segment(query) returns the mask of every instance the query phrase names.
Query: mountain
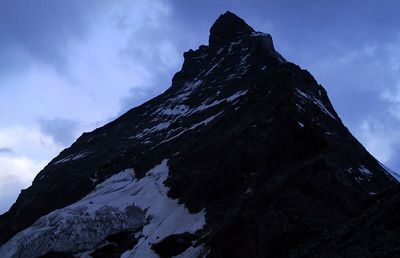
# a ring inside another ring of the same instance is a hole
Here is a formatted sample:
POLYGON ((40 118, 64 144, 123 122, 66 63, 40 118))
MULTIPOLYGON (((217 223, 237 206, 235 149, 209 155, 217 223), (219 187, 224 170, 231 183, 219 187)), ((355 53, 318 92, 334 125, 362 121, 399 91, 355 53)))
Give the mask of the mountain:
MULTIPOLYGON (((362 252, 367 257, 397 251, 380 246, 370 250, 363 238, 375 239, 398 215, 392 213, 384 215, 378 211, 399 202, 395 195, 398 182, 350 133, 334 110, 325 90, 309 72, 286 60, 275 50, 271 35, 256 31, 233 13, 227 12, 217 19, 210 29, 209 45, 185 52, 182 69, 174 75, 171 87, 155 98, 129 111, 114 121, 89 133, 84 133, 71 147, 64 150, 38 174, 29 188, 23 190, 12 208, 0 217, 0 257, 157 257, 325 257, 362 252)), ((381 242, 392 238, 391 247, 398 243, 399 230, 383 235, 381 242)))
POLYGON ((322 239, 318 244, 308 251, 307 257, 364 257, 383 257, 385 258, 400 257, 400 221, 399 217, 400 197, 400 187, 395 187, 373 198, 368 208, 360 215, 354 218, 348 222, 339 230, 322 239))

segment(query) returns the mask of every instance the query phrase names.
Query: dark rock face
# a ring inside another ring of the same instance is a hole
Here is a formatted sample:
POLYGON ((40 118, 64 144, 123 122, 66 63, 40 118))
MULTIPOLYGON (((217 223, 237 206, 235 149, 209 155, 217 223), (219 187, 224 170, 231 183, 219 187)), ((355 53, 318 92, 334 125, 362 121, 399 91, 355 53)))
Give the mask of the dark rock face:
POLYGON ((254 32, 254 30, 248 25, 247 25, 245 21, 229 11, 219 17, 210 29, 209 44, 211 47, 222 46, 227 43, 232 42, 236 38, 241 36, 247 34, 254 32))
POLYGON ((400 188, 396 187, 385 192, 373 198, 368 208, 359 216, 348 222, 338 231, 321 240, 318 245, 308 252, 308 257, 388 257, 400 257, 400 200, 400 188))
POLYGON ((73 258, 75 257, 71 254, 64 253, 60 252, 50 252, 46 254, 39 257, 40 258, 73 258))
MULTIPOLYGON (((114 121, 89 133, 83 134, 76 142, 48 164, 36 177, 31 187, 23 191, 11 209, 0 217, 0 244, 5 242, 18 232, 30 225, 41 216, 77 201, 87 194, 108 177, 124 169, 134 167, 137 176, 144 177, 146 172, 164 159, 169 159, 170 176, 165 183, 170 187, 169 197, 180 199, 192 213, 206 208, 206 227, 199 235, 200 242, 209 250, 208 257, 304 257, 333 254, 342 255, 362 250, 372 258, 383 249, 367 250, 367 235, 378 241, 392 239, 390 250, 395 250, 397 233, 386 234, 379 240, 377 236, 391 223, 391 213, 379 215, 379 208, 386 209, 395 199, 379 203, 371 202, 371 196, 397 185, 395 180, 365 149, 347 130, 333 108, 323 87, 317 83, 310 73, 285 60, 274 48, 271 35, 255 31, 236 15, 228 12, 219 17, 210 30, 210 44, 185 53, 182 69, 174 76, 171 87, 161 95, 133 109, 114 121), (368 224, 372 231, 360 233, 354 225, 368 224), (348 246, 348 234, 354 241, 355 249, 348 246), (388 224, 382 224, 378 219, 380 215, 388 219, 388 224), (347 222, 346 234, 337 233, 347 222)), ((167 256, 187 247, 188 241, 172 236, 153 247, 167 256)))
POLYGON ((94 258, 117 258, 121 256, 124 252, 130 249, 138 243, 137 238, 134 236, 136 232, 127 231, 123 231, 116 234, 111 235, 106 238, 107 242, 108 243, 98 248, 93 252, 89 255, 94 258))
POLYGON ((169 236, 157 243, 153 245, 152 244, 152 249, 162 258, 167 258, 175 256, 180 254, 189 248, 197 238, 195 235, 188 233, 184 233, 182 234, 174 234, 169 236))

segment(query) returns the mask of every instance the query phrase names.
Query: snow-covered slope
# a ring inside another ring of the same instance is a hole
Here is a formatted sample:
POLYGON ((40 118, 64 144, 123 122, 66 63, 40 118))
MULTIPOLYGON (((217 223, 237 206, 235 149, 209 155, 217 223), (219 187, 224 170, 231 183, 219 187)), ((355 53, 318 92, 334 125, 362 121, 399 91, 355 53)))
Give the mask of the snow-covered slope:
MULTIPOLYGON (((135 232, 139 243, 131 250, 126 252, 122 257, 158 257, 151 249, 151 245, 172 234, 179 234, 187 232, 194 233, 205 225, 205 210, 191 215, 185 207, 167 196, 168 188, 162 183, 168 178, 168 171, 167 160, 164 160, 161 164, 152 169, 142 179, 136 179, 133 169, 128 169, 113 176, 98 185, 94 191, 79 201, 62 209, 54 211, 38 220, 30 227, 19 233, 0 248, 0 257, 37 257, 52 251, 74 253, 82 253, 78 255, 84 257, 97 247, 106 243, 105 239, 109 235, 124 231, 130 231, 135 232)), ((199 247, 192 250, 200 251, 199 247)))

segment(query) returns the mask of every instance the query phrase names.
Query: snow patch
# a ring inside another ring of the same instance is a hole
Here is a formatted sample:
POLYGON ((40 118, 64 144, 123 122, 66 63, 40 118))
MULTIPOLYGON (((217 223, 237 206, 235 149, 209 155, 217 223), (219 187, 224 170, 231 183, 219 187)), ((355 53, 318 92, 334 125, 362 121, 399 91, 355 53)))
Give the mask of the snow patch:
POLYGON ((239 91, 236 93, 227 98, 219 100, 214 100, 212 103, 208 104, 202 104, 196 108, 191 112, 189 113, 193 113, 204 110, 217 105, 225 101, 230 102, 231 102, 243 95, 245 95, 247 92, 247 90, 242 90, 244 91, 239 91))
POLYGON ((250 56, 250 53, 247 53, 246 55, 242 57, 239 64, 237 65, 240 67, 244 67, 245 63, 246 65, 247 60, 250 56))
POLYGON ((203 82, 203 81, 199 79, 197 80, 196 78, 196 80, 192 82, 186 83, 180 91, 180 93, 177 97, 178 100, 183 100, 187 98, 192 92, 194 90, 200 86, 203 82))
POLYGON ((220 61, 219 61, 208 70, 204 76, 205 77, 207 77, 215 68, 219 66, 219 65, 224 59, 224 57, 222 57, 220 61))
POLYGON ((156 125, 151 128, 147 128, 145 129, 141 132, 133 136, 127 137, 130 139, 140 139, 149 134, 150 133, 151 133, 163 130, 168 128, 171 124, 171 122, 169 121, 164 121, 166 122, 162 122, 156 125))
POLYGON ((84 153, 76 154, 68 155, 68 156, 54 163, 54 165, 57 164, 64 163, 70 161, 75 161, 83 158, 87 156, 93 152, 82 152, 84 153))
POLYGON ((351 174, 353 174, 353 170, 350 166, 349 168, 344 169, 345 171, 351 174))
POLYGON ((210 117, 200 122, 193 125, 189 128, 189 130, 197 128, 199 126, 204 124, 205 125, 206 125, 211 122, 211 121, 222 113, 222 111, 218 113, 217 114, 210 117))
POLYGON ((320 100, 316 98, 305 93, 299 89, 296 89, 297 94, 302 97, 313 103, 319 107, 323 112, 334 119, 336 119, 336 118, 325 106, 320 100))
POLYGON ((262 36, 266 36, 264 37, 269 36, 271 36, 269 34, 261 32, 253 32, 252 31, 251 36, 255 37, 262 36))
POLYGON ((168 236, 172 234, 181 234, 187 232, 194 233, 205 225, 205 209, 195 214, 190 214, 188 210, 182 205, 178 204, 177 200, 170 199, 167 195, 168 189, 163 183, 168 178, 168 171, 167 160, 164 160, 161 164, 150 170, 146 176, 139 181, 141 186, 140 189, 135 189, 137 192, 135 196, 135 204, 142 209, 147 211, 146 215, 150 222, 144 226, 138 244, 131 250, 124 253, 121 257, 158 257, 150 248, 151 244, 156 243, 168 236), (146 191, 142 190, 146 187, 146 191))
POLYGON ((188 128, 180 132, 176 135, 166 139, 161 142, 153 147, 152 148, 152 149, 166 142, 168 142, 178 137, 186 132, 190 130, 192 130, 202 125, 206 125, 209 123, 223 112, 222 110, 221 112, 217 113, 217 114, 210 117, 200 122, 195 124, 188 128))
POLYGON ((231 102, 243 95, 245 95, 247 92, 247 90, 242 90, 244 91, 239 91, 236 93, 232 95, 226 99, 229 102, 231 102))
POLYGON ((0 257, 36 257, 51 251, 70 252, 75 251, 84 254, 102 244, 107 236, 125 230, 142 230, 138 236, 140 238, 138 244, 131 250, 124 253, 122 257, 158 257, 150 248, 150 245, 172 234, 180 234, 185 232, 194 233, 205 225, 205 209, 193 215, 182 205, 167 196, 168 188, 162 183, 167 179, 169 170, 166 159, 160 164, 153 168, 141 179, 135 178, 133 169, 125 170, 109 178, 97 186, 95 190, 79 201, 62 209, 56 210, 42 217, 31 226, 17 234, 0 248, 0 257))
POLYGON ((217 105, 221 103, 227 99, 222 99, 220 100, 216 100, 209 104, 204 104, 204 103, 199 106, 195 109, 194 108, 193 113, 196 112, 204 110, 217 105))
MULTIPOLYGON (((218 105, 224 101, 231 102, 236 100, 247 93, 247 90, 239 91, 224 99, 216 100, 208 104, 207 101, 196 108, 190 109, 190 107, 185 105, 178 105, 174 107, 169 107, 167 108, 163 107, 158 109, 153 113, 154 115, 161 114, 167 115, 169 116, 173 116, 173 118, 168 120, 164 118, 159 117, 155 117, 151 122, 156 122, 161 120, 166 120, 161 122, 150 128, 146 128, 141 131, 135 135, 128 137, 130 139, 141 139, 150 134, 167 129, 176 121, 182 117, 191 115, 197 112, 202 111, 211 107, 218 105)), ((185 131, 193 129, 201 124, 205 124, 203 122, 194 125, 185 131)), ((181 132, 180 134, 174 137, 174 138, 178 136, 184 132, 181 132)))
POLYGON ((369 177, 373 176, 373 174, 369 169, 364 166, 361 166, 359 169, 360 172, 364 175, 369 177))
POLYGON ((171 116, 181 115, 186 113, 189 109, 189 107, 185 105, 177 105, 177 106, 173 108, 169 108, 158 110, 157 114, 158 113, 171 116))

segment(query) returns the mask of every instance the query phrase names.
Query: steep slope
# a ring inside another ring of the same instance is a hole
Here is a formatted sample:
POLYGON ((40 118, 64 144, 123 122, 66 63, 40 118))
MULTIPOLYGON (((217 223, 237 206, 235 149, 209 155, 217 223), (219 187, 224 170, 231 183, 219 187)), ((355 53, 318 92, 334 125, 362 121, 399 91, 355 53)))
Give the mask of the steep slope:
MULTIPOLYGON (((0 251, 24 249, 25 242, 17 240, 22 234, 30 237, 29 231, 42 220, 48 221, 49 216, 41 217, 54 211, 59 217, 60 211, 74 211, 73 222, 87 212, 89 203, 83 202, 103 188, 114 189, 111 176, 133 168, 131 179, 124 177, 126 187, 152 193, 156 184, 147 183, 140 187, 142 180, 147 181, 159 164, 167 166, 162 175, 166 179, 159 194, 170 201, 177 199, 176 210, 183 203, 188 210, 183 218, 196 218, 199 222, 205 214, 205 223, 184 231, 177 230, 181 222, 178 218, 164 235, 158 235, 148 243, 155 251, 165 257, 180 254, 189 257, 206 252, 209 257, 276 257, 299 256, 316 247, 320 239, 339 229, 343 223, 356 216, 367 206, 370 196, 396 185, 396 181, 364 148, 347 130, 333 108, 323 87, 317 83, 310 73, 287 61, 275 50, 270 35, 255 31, 236 15, 228 12, 219 17, 210 30, 209 46, 202 46, 196 51, 190 50, 184 54, 185 59, 181 71, 175 74, 170 88, 159 96, 133 109, 114 121, 90 133, 85 133, 69 148, 63 151, 38 174, 31 187, 22 191, 17 201, 8 212, 0 217, 0 243, 4 244, 0 251), (86 210, 81 214, 74 207, 83 203, 86 210)), ((122 227, 113 225, 89 237, 96 240, 83 247, 61 248, 54 244, 40 251, 40 255, 52 251, 68 253, 90 252, 110 241, 109 237, 122 232, 131 232, 127 240, 118 240, 118 245, 131 244, 118 251, 97 250, 98 257, 110 257, 110 251, 117 256, 124 252, 124 257, 136 256, 134 245, 152 234, 139 234, 154 217, 150 203, 138 205, 137 192, 133 190, 117 198, 130 200, 122 206, 114 206, 107 201, 100 204, 114 210, 104 213, 100 212, 89 218, 96 220, 110 213, 122 215, 122 227), (141 223, 131 224, 133 218, 141 223)), ((55 223, 43 223, 44 227, 56 228, 60 222, 55 219, 55 223)), ((61 242, 66 239, 54 239, 61 242)))
POLYGON ((374 257, 386 258, 400 257, 400 215, 399 211, 400 203, 400 188, 396 187, 376 196, 372 199, 368 209, 367 209, 359 216, 353 219, 337 232, 326 237, 307 254, 308 257, 374 257))

